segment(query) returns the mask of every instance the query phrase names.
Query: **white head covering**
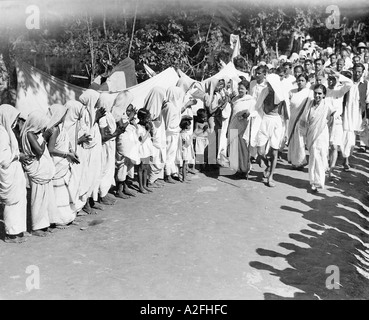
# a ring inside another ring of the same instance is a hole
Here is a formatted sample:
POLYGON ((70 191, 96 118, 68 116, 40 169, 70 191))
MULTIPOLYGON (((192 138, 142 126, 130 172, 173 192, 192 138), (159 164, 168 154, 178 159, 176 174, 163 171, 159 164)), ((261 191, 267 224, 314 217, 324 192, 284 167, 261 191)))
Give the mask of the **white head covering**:
POLYGON ((99 100, 100 94, 96 91, 91 89, 87 89, 84 93, 80 95, 79 100, 82 104, 86 106, 89 113, 91 123, 90 124, 92 127, 95 122, 95 118, 97 105, 98 98, 99 100))
POLYGON ((27 138, 27 134, 28 132, 32 132, 37 133, 46 128, 50 120, 48 116, 43 112, 39 110, 35 110, 30 113, 22 129, 21 135, 22 143, 22 147, 25 154, 29 155, 34 156, 28 139, 27 138))
POLYGON ((61 119, 65 116, 68 110, 67 107, 59 104, 54 104, 49 108, 49 112, 50 120, 47 126, 47 129, 49 129, 53 127, 58 123, 59 123, 61 119))
POLYGON ((299 55, 295 52, 293 53, 292 53, 289 59, 292 63, 293 63, 299 60, 299 55))
POLYGON ((101 92, 97 103, 98 107, 98 108, 102 108, 106 110, 106 112, 111 112, 114 104, 114 102, 117 96, 116 94, 112 94, 108 92, 101 92))
POLYGON ((7 132, 9 136, 11 147, 12 154, 15 156, 15 155, 19 154, 19 148, 17 140, 12 128, 12 126, 17 118, 20 114, 20 112, 12 106, 8 104, 4 104, 0 105, 0 125, 4 127, 7 132))
POLYGON ((195 81, 188 77, 187 78, 183 77, 180 77, 176 85, 178 87, 182 88, 184 92, 187 92, 195 81))
POLYGON ((266 77, 267 82, 270 84, 274 92, 274 104, 278 104, 282 101, 285 100, 284 93, 284 89, 283 91, 281 80, 280 82, 280 77, 276 74, 268 74, 266 77))
POLYGON ((81 119, 83 110, 86 108, 83 104, 78 101, 74 100, 70 100, 65 104, 65 108, 68 110, 64 121, 64 128, 67 132, 71 143, 74 150, 75 151, 77 150, 77 146, 78 122, 81 119))
POLYGON ((164 100, 165 102, 165 97, 166 93, 165 89, 161 87, 155 87, 150 90, 150 91, 146 97, 144 103, 144 108, 149 111, 153 120, 157 119, 161 114, 164 100))
POLYGON ((112 110, 112 114, 116 122, 123 120, 123 123, 124 122, 128 121, 128 117, 126 113, 126 111, 128 107, 132 102, 134 98, 134 96, 128 91, 123 91, 118 94, 113 104, 112 110))
POLYGON ((166 101, 170 102, 171 103, 176 107, 174 108, 181 110, 181 109, 183 106, 183 102, 185 94, 184 90, 182 88, 178 87, 169 87, 166 92, 166 101))

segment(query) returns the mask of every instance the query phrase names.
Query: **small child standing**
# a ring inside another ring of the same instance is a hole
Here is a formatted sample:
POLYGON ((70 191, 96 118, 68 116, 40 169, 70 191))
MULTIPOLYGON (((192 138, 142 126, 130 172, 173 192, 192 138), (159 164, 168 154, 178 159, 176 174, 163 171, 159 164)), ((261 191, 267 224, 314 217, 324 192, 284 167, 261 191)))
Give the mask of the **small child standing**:
POLYGON ((176 162, 179 168, 179 172, 181 172, 180 168, 182 167, 182 176, 180 179, 181 182, 186 182, 190 181, 185 177, 187 176, 188 164, 194 157, 194 152, 191 132, 192 126, 192 117, 188 116, 183 116, 180 123, 180 127, 181 131, 179 137, 179 141, 176 158, 176 162))
POLYGON ((153 151, 152 137, 152 133, 153 127, 150 119, 151 117, 150 112, 144 108, 138 110, 137 117, 139 121, 137 127, 137 133, 140 144, 139 149, 140 163, 138 166, 139 191, 144 194, 152 191, 147 185, 147 179, 150 161, 152 161, 153 151))
POLYGON ((207 160, 206 154, 209 141, 208 137, 210 129, 209 128, 209 124, 207 118, 207 113, 205 109, 197 109, 197 116, 195 120, 195 126, 193 134, 195 141, 196 164, 199 164, 202 171, 204 171, 207 160))

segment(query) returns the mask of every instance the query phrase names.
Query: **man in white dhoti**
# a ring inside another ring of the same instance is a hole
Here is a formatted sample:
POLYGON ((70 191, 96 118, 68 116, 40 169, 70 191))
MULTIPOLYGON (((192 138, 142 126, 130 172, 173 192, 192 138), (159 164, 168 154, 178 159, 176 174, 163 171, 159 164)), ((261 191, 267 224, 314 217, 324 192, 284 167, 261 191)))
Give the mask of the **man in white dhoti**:
POLYGON ((276 167, 278 157, 278 153, 284 133, 282 118, 286 113, 285 95, 281 85, 281 82, 279 76, 275 74, 269 74, 266 79, 269 85, 263 91, 259 98, 264 97, 263 102, 263 106, 264 114, 257 137, 257 146, 259 158, 258 160, 259 164, 261 160, 267 165, 267 169, 265 170, 264 175, 267 180, 267 186, 271 187, 275 187, 275 183, 273 179, 273 175, 276 167), (270 147, 269 152, 267 152, 267 147, 270 147))
POLYGON ((26 160, 24 154, 19 152, 19 148, 17 139, 13 131, 17 123, 20 113, 11 105, 4 104, 0 106, 0 211, 3 212, 6 236, 4 241, 11 243, 20 243, 26 240, 24 236, 27 230, 26 218, 27 214, 26 179, 20 161, 26 160))
POLYGON ((329 127, 330 157, 329 175, 331 178, 333 174, 333 170, 335 167, 338 155, 338 148, 342 148, 343 142, 343 126, 342 122, 343 104, 343 98, 347 91, 348 92, 353 84, 352 80, 346 77, 340 73, 334 71, 332 68, 328 76, 328 84, 327 93, 325 99, 327 101, 333 106, 332 115, 332 120, 328 123, 329 127))
POLYGON ((361 131, 362 127, 363 121, 368 122, 367 118, 368 114, 369 98, 369 88, 368 81, 363 79, 364 66, 360 63, 353 66, 353 84, 347 94, 346 99, 344 99, 345 103, 343 113, 343 139, 342 154, 344 158, 344 170, 349 172, 350 168, 349 158, 355 145, 355 136, 356 132, 361 131))

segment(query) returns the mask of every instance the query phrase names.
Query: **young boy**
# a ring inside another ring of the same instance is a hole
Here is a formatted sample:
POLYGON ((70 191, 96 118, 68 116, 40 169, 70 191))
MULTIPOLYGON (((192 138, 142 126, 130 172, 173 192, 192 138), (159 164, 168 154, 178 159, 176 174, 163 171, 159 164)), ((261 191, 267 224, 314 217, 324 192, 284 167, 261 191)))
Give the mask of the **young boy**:
POLYGON ((202 171, 205 171, 205 166, 207 162, 207 152, 209 142, 208 138, 209 132, 209 127, 206 110, 204 109, 198 109, 197 114, 195 118, 195 125, 193 135, 195 142, 195 146, 196 164, 199 164, 202 171))

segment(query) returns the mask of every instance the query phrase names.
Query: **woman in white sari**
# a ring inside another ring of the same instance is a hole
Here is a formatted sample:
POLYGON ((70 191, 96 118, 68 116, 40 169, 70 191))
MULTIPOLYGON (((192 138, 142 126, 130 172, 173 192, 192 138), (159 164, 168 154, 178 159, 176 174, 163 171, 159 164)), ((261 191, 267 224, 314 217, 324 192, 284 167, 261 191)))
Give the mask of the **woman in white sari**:
POLYGON ((23 152, 30 158, 23 163, 24 171, 28 174, 31 190, 31 206, 32 228, 32 234, 38 236, 47 236, 49 233, 50 217, 57 215, 57 207, 55 202, 55 198, 52 180, 55 174, 55 167, 52 159, 46 146, 46 142, 51 135, 51 130, 45 130, 50 120, 44 112, 36 110, 30 113, 22 129, 21 135, 23 152))
POLYGON ((90 141, 82 145, 86 152, 87 165, 82 180, 82 188, 87 190, 87 200, 83 210, 88 213, 92 213, 92 208, 103 210, 103 206, 97 203, 99 187, 101 179, 101 173, 102 159, 101 155, 102 151, 102 140, 98 123, 101 118, 105 115, 105 109, 97 109, 97 104, 100 94, 96 91, 88 88, 79 98, 80 101, 86 108, 81 120, 81 125, 85 127, 87 132, 91 139, 90 141))
POLYGON ((180 128, 179 126, 181 119, 181 111, 183 106, 183 102, 185 93, 182 88, 176 87, 169 87, 166 92, 166 102, 162 110, 163 118, 165 124, 166 134, 166 151, 165 174, 165 181, 169 183, 175 183, 173 179, 173 175, 177 175, 178 173, 177 167, 175 163, 178 146, 180 128))
POLYGON ((54 163, 56 171, 53 180, 53 184, 57 209, 56 215, 50 215, 50 225, 60 229, 65 229, 71 224, 72 224, 76 217, 75 202, 75 195, 78 189, 78 186, 72 178, 71 164, 79 164, 78 156, 73 152, 68 133, 65 129, 64 122, 68 109, 62 105, 54 104, 48 109, 51 116, 47 129, 51 129, 53 133, 50 138, 48 144, 49 151, 54 163))
POLYGON ((325 101, 326 89, 324 85, 319 84, 314 86, 314 100, 310 102, 301 118, 300 123, 301 128, 306 134, 306 142, 309 152, 309 175, 312 192, 317 192, 317 188, 324 188, 325 182, 325 174, 328 169, 329 139, 328 121, 332 110, 332 106, 327 99, 325 101))
POLYGON ((249 149, 246 141, 243 137, 248 126, 250 118, 249 117, 251 113, 255 111, 256 100, 251 95, 247 94, 249 86, 249 82, 246 80, 242 80, 238 85, 238 95, 232 99, 231 103, 232 109, 232 113, 228 128, 228 134, 229 156, 230 168, 236 171, 236 174, 247 174, 250 170, 250 160, 249 149))
POLYGON ((15 128, 20 112, 10 105, 4 104, 0 106, 0 196, 0 206, 3 211, 6 237, 4 242, 15 243, 20 243, 25 241, 24 234, 27 230, 26 219, 27 202, 26 195, 26 179, 20 161, 26 160, 24 154, 19 152, 19 145, 13 130, 15 128))
POLYGON ((84 215, 81 211, 85 205, 87 200, 87 188, 82 189, 82 178, 87 167, 87 160, 86 155, 87 151, 81 146, 85 143, 88 143, 91 139, 87 132, 87 128, 81 125, 81 119, 84 113, 85 106, 83 106, 79 101, 71 100, 65 104, 65 108, 68 110, 64 121, 64 128, 69 138, 71 151, 75 153, 78 157, 80 164, 72 163, 70 164, 71 172, 71 184, 76 186, 75 190, 69 189, 72 203, 74 204, 74 210, 79 215, 84 215))
POLYGON ((165 89, 161 87, 154 87, 149 93, 145 99, 144 104, 144 108, 150 112, 152 120, 153 128, 153 159, 150 165, 150 170, 148 182, 148 187, 158 188, 164 186, 158 181, 164 179, 164 165, 166 161, 166 138, 165 125, 162 114, 162 108, 165 101, 165 89))
POLYGON ((112 114, 112 108, 117 95, 105 92, 100 94, 98 102, 98 107, 103 108, 106 112, 105 116, 100 119, 99 123, 100 131, 102 138, 102 175, 99 188, 100 202, 106 205, 114 205, 116 201, 114 198, 110 197, 108 192, 112 186, 115 186, 115 166, 117 125, 112 114))
POLYGON ((307 163, 306 158, 305 145, 305 141, 303 136, 300 131, 300 126, 298 125, 300 118, 308 104, 313 100, 313 91, 307 87, 308 76, 304 74, 300 74, 297 78, 297 82, 298 88, 290 90, 290 118, 288 130, 288 161, 292 164, 292 168, 298 170, 302 170, 307 163))

